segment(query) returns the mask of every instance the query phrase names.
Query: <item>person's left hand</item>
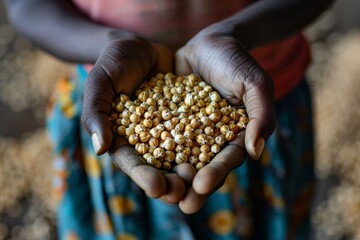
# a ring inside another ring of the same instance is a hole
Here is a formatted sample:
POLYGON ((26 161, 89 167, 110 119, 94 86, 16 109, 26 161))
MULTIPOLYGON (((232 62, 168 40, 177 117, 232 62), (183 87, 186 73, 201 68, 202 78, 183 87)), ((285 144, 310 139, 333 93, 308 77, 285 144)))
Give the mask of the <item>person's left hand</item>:
MULTIPOLYGON (((181 210, 186 213, 193 213, 199 210, 206 200, 208 196, 218 189, 222 184, 229 173, 235 168, 242 164, 247 154, 254 159, 259 159, 265 145, 265 141, 271 134, 275 127, 275 118, 273 102, 273 84, 272 80, 268 75, 257 63, 251 56, 240 41, 229 34, 223 31, 221 26, 214 25, 200 32, 176 53, 176 59, 175 66, 177 75, 185 75, 193 72, 198 75, 213 87, 234 106, 245 105, 250 120, 247 126, 245 133, 240 134, 237 138, 227 145, 210 163, 199 171, 196 175, 192 176, 192 185, 184 199, 179 204, 181 210)), ((178 175, 182 175, 181 171, 177 171, 178 175)))

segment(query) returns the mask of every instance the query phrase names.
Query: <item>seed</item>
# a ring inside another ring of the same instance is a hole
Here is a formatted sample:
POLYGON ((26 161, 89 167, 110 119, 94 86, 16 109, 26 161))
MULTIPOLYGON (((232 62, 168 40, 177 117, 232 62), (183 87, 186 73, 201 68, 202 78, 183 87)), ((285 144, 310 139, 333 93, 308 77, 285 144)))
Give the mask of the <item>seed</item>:
POLYGON ((178 152, 183 152, 185 147, 182 145, 176 145, 175 148, 175 152, 180 153, 178 152))
POLYGON ((212 102, 217 102, 221 100, 221 97, 219 93, 215 91, 214 91, 210 93, 209 92, 209 96, 212 102))
POLYGON ((139 142, 139 139, 137 134, 134 134, 130 135, 128 140, 129 144, 134 145, 139 142))
POLYGON ((192 155, 191 154, 191 150, 190 147, 184 147, 183 152, 185 154, 188 156, 192 155))
POLYGON ((249 119, 245 116, 241 116, 239 119, 239 121, 245 124, 246 125, 249 121, 249 119))
POLYGON ((192 105, 193 107, 195 100, 194 102, 194 98, 192 94, 191 93, 187 93, 184 101, 185 104, 191 107, 192 105))
POLYGON ((140 115, 136 113, 132 113, 129 118, 132 123, 139 123, 140 121, 140 115))
POLYGON ((192 147, 193 145, 193 141, 191 139, 187 138, 186 137, 184 144, 185 147, 192 147))
POLYGON ((148 152, 152 154, 153 154, 153 153, 156 148, 155 146, 149 146, 148 152))
POLYGON ((168 162, 173 162, 175 159, 175 153, 172 151, 166 151, 165 154, 164 160, 168 162))
POLYGON ((215 143, 219 145, 221 148, 223 146, 225 142, 225 138, 224 135, 220 135, 220 136, 215 137, 215 143))
POLYGON ((200 134, 196 136, 196 141, 198 144, 203 145, 207 143, 207 139, 205 135, 206 134, 200 134))
POLYGON ((231 123, 230 125, 229 123, 229 129, 235 134, 236 134, 240 131, 240 127, 236 124, 235 123, 231 123))
POLYGON ((201 162, 198 162, 195 167, 197 171, 204 167, 205 167, 205 163, 201 162))
POLYGON ((175 162, 178 164, 184 163, 187 162, 188 158, 187 155, 182 152, 180 152, 176 154, 175 158, 175 162))
POLYGON ((175 142, 180 145, 181 145, 185 142, 185 138, 184 135, 178 134, 174 137, 175 142))
POLYGON ((204 99, 209 96, 209 93, 203 90, 201 90, 200 92, 199 90, 198 96, 202 99, 204 99))
POLYGON ((231 119, 229 116, 225 115, 223 117, 222 115, 220 122, 224 124, 230 124, 228 123, 232 120, 231 119))
POLYGON ((247 116, 246 111, 245 109, 237 109, 238 114, 241 116, 247 116))
POLYGON ((221 119, 221 113, 219 112, 214 112, 210 114, 209 117, 210 120, 216 123, 220 121, 221 119))
POLYGON ((140 106, 136 106, 135 108, 135 112, 141 116, 145 113, 145 108, 144 108, 140 106))
POLYGON ((147 144, 143 143, 137 143, 135 146, 135 148, 139 154, 143 155, 144 154, 148 152, 148 148, 147 144))
POLYGON ((129 100, 127 101, 126 101, 124 105, 126 109, 129 109, 131 105, 132 106, 135 104, 131 101, 129 100))
POLYGON ((139 124, 137 125, 136 125, 134 129, 135 131, 135 133, 140 134, 138 133, 145 132, 146 131, 146 127, 143 125, 139 124))
POLYGON ((149 95, 149 91, 144 91, 140 92, 137 96, 140 101, 145 102, 148 97, 149 99, 150 93, 149 95))
POLYGON ((199 158, 199 161, 204 162, 209 162, 210 161, 210 157, 208 153, 206 152, 201 152, 198 158, 199 158))
POLYGON ((223 108, 228 106, 228 104, 226 100, 225 99, 221 99, 218 103, 219 108, 223 108))
POLYGON ((130 127, 128 127, 127 129, 126 127, 125 134, 125 135, 129 137, 131 135, 135 134, 135 132, 134 128, 130 127))
POLYGON ((160 135, 160 139, 163 140, 165 140, 172 137, 170 133, 167 131, 162 131, 160 135))
POLYGON ((136 113, 136 106, 135 105, 131 105, 128 110, 130 111, 128 112, 135 113, 136 113))
POLYGON ((174 139, 170 138, 168 138, 164 141, 163 146, 166 150, 167 150, 171 151, 175 149, 176 145, 176 141, 175 143, 174 139))
POLYGON ((208 136, 213 136, 214 134, 214 129, 212 127, 208 126, 209 127, 205 127, 204 131, 204 135, 205 134, 208 136))
POLYGON ((165 120, 170 120, 172 118, 172 114, 171 114, 170 110, 166 109, 168 110, 163 110, 161 113, 162 119, 165 120))
POLYGON ((151 136, 152 135, 148 132, 142 132, 140 133, 139 134, 139 140, 143 143, 148 142, 150 140, 151 136))
POLYGON ((117 129, 117 133, 121 136, 126 136, 126 127, 124 126, 119 126, 117 129))
POLYGON ((157 128, 153 128, 150 130, 150 135, 151 133, 152 137, 156 138, 159 138, 161 133, 161 130, 157 128))
POLYGON ((235 121, 237 122, 239 120, 240 116, 235 110, 234 111, 230 113, 230 118, 235 121))
POLYGON ((198 157, 194 156, 190 156, 189 159, 189 163, 193 165, 197 164, 199 160, 198 161, 198 157))
POLYGON ((220 132, 224 134, 228 132, 229 130, 230 132, 230 129, 228 125, 222 125, 220 128, 220 132))
POLYGON ((116 104, 116 111, 120 113, 125 109, 125 107, 123 103, 121 102, 120 102, 116 104))
POLYGON ((168 121, 164 122, 164 126, 167 131, 172 131, 170 130, 174 129, 175 125, 171 120, 166 120, 168 121))
POLYGON ((142 125, 143 123, 143 126, 147 128, 151 128, 153 124, 152 121, 153 120, 148 119, 144 119, 142 125))
POLYGON ((157 127, 160 123, 160 120, 158 118, 154 118, 152 121, 152 123, 153 127, 157 127))
POLYGON ((150 106, 156 106, 156 100, 152 98, 148 97, 150 98, 147 98, 146 103, 150 106))
POLYGON ((208 93, 212 92, 212 87, 209 85, 207 85, 203 87, 204 91, 208 92, 208 93))
POLYGON ((209 125, 211 121, 209 117, 205 116, 203 117, 201 117, 200 120, 202 124, 203 127, 209 126, 209 125))
POLYGON ((163 169, 168 170, 170 170, 172 167, 171 163, 167 161, 163 161, 165 162, 162 162, 162 165, 163 169))
POLYGON ((191 148, 191 154, 194 156, 199 156, 201 152, 200 148, 196 146, 195 146, 191 148))
POLYGON ((146 161, 148 158, 154 156, 150 153, 145 153, 143 156, 143 157, 146 161))
POLYGON ((210 136, 207 136, 207 144, 210 146, 214 144, 215 142, 215 141, 214 137, 210 136))
POLYGON ((172 136, 174 139, 176 135, 180 134, 180 132, 175 129, 174 129, 170 131, 171 136, 172 136))
POLYGON ((208 105, 205 109, 206 114, 209 115, 214 112, 216 111, 216 110, 215 106, 214 106, 210 104, 211 105, 208 105))
POLYGON ((226 132, 224 136, 225 136, 225 140, 227 141, 231 141, 235 139, 236 136, 235 135, 232 131, 227 131, 229 132, 226 132))
POLYGON ((159 148, 154 149, 153 155, 154 155, 156 159, 163 159, 165 156, 165 150, 163 148, 157 147, 159 148))
POLYGON ((203 145, 200 147, 200 151, 202 152, 206 152, 206 153, 210 152, 210 148, 209 145, 203 145))
POLYGON ((150 138, 149 143, 150 146, 153 146, 158 147, 159 146, 159 142, 158 139, 154 138, 150 138))
POLYGON ((130 125, 130 123, 131 123, 129 119, 125 118, 122 118, 121 121, 121 125, 126 126, 126 127, 130 125))
POLYGON ((213 144, 211 147, 211 152, 214 152, 212 153, 217 154, 220 150, 220 145, 218 144, 213 144))
POLYGON ((147 119, 153 119, 155 116, 153 112, 148 111, 144 113, 144 118, 147 119))
POLYGON ((149 156, 146 160, 147 163, 152 166, 155 166, 157 161, 159 161, 153 156, 149 156))
POLYGON ((189 139, 193 139, 194 137, 194 136, 193 132, 189 130, 185 130, 184 133, 184 137, 188 138, 189 139))

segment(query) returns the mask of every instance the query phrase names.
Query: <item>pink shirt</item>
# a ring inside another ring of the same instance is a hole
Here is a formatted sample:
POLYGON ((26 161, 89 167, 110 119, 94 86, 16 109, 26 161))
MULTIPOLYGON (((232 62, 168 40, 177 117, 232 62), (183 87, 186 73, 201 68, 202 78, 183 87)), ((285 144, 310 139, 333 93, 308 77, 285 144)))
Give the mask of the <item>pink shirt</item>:
MULTIPOLYGON (((251 0, 152 0, 73 0, 80 10, 90 17, 94 21, 111 26, 127 30, 148 37, 173 49, 176 49, 184 45, 189 39, 206 26, 221 20, 239 11, 251 3, 251 0)), ((294 88, 303 77, 305 69, 308 64, 310 59, 309 48, 307 42, 301 34, 298 34, 282 41, 271 44, 252 51, 252 54, 259 63, 272 77, 275 83, 275 98, 279 98, 294 88)))

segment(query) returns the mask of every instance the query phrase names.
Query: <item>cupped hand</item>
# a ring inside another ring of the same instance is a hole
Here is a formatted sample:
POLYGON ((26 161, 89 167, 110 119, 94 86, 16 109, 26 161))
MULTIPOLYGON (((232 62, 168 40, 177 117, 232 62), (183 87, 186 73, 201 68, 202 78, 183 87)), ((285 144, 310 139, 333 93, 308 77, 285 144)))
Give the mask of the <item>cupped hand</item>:
POLYGON ((105 47, 97 61, 88 75, 84 88, 84 99, 82 115, 82 123, 84 127, 92 137, 95 152, 100 155, 108 152, 117 166, 142 188, 149 197, 157 198, 162 197, 169 202, 178 202, 182 199, 185 192, 185 184, 183 180, 175 174, 163 174, 158 170, 146 164, 143 158, 138 154, 134 148, 129 146, 126 139, 118 136, 113 136, 109 119, 109 115, 111 111, 111 106, 115 96, 120 93, 131 95, 133 92, 148 76, 157 72, 173 72, 173 56, 169 49, 162 46, 137 37, 133 37, 128 39, 114 40, 105 47))
POLYGON ((226 176, 235 168, 241 165, 247 155, 254 159, 259 159, 265 145, 265 141, 271 134, 275 127, 275 118, 273 102, 273 84, 272 80, 268 75, 257 63, 243 46, 241 42, 237 39, 228 34, 222 34, 211 28, 204 30, 197 35, 176 53, 176 74, 183 75, 193 72, 199 75, 219 92, 231 104, 235 106, 245 105, 250 120, 244 133, 225 147, 210 163, 199 171, 193 178, 192 188, 180 203, 180 207, 184 212, 191 213, 198 211, 206 200, 208 196, 218 189, 225 180, 226 176))

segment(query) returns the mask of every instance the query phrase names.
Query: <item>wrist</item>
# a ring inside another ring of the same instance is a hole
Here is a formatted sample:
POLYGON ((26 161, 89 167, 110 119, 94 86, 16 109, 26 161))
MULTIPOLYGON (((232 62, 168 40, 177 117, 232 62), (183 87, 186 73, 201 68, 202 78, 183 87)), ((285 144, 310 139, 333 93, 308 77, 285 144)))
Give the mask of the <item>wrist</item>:
POLYGON ((249 52, 252 48, 252 44, 250 44, 245 35, 241 36, 240 37, 238 25, 234 24, 229 21, 221 21, 223 22, 218 22, 209 26, 206 28, 200 31, 190 42, 190 43, 195 42, 210 41, 214 39, 229 39, 236 40, 237 42, 241 47, 243 51, 249 52))

